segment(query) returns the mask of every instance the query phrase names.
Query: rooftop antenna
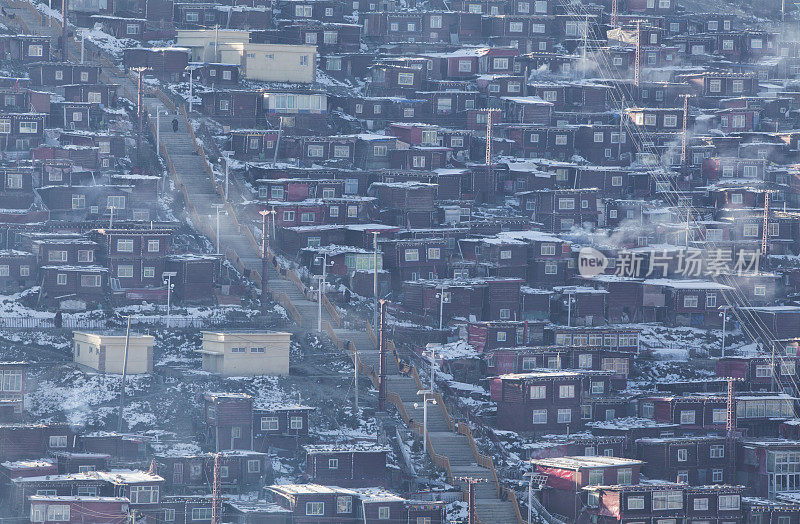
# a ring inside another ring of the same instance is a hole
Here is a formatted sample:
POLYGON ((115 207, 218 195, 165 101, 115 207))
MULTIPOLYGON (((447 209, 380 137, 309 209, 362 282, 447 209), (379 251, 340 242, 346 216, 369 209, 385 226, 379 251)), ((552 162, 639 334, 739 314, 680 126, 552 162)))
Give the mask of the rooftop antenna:
POLYGON ((640 83, 640 78, 641 38, 641 21, 637 19, 636 24, 636 34, 635 57, 635 61, 634 82, 636 87, 639 87, 640 83))
POLYGON ((212 495, 212 511, 211 524, 221 524, 222 514, 221 493, 222 495, 221 484, 221 457, 220 453, 215 453, 214 458, 213 488, 212 495))
POLYGON ((617 25, 618 9, 618 0, 612 0, 611 13, 611 19, 610 23, 612 29, 615 29, 617 25))
POLYGON ((769 217, 769 213, 770 191, 764 191, 764 212, 762 232, 762 239, 761 252, 762 256, 766 257, 768 252, 768 235, 769 217))

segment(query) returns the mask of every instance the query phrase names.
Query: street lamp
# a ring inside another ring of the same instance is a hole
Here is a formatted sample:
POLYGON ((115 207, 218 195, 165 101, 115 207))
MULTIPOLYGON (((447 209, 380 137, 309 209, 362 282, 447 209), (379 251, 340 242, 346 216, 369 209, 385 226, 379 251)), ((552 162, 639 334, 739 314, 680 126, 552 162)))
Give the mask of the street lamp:
POLYGON ((373 303, 374 307, 373 322, 373 330, 377 338, 378 328, 378 261, 377 238, 380 233, 379 231, 373 231, 373 262, 374 266, 373 275, 373 303))
POLYGON ((725 354, 726 330, 726 324, 728 313, 728 306, 721 306, 718 308, 722 311, 719 314, 723 321, 722 329, 721 348, 721 354, 720 358, 724 358, 725 354))
POLYGON ((226 151, 221 152, 225 162, 225 185, 224 187, 225 201, 229 203, 229 161, 230 157, 234 154, 234 151, 226 151))
POLYGON ((568 315, 567 327, 571 327, 571 311, 572 305, 575 301, 574 296, 573 298, 574 289, 570 289, 569 291, 565 289, 563 294, 567 295, 568 315))
POLYGON ((167 306, 166 327, 169 329, 170 325, 171 293, 174 288, 174 285, 171 281, 172 277, 177 276, 177 272, 162 272, 163 282, 167 289, 167 306))
POLYGON ((441 347, 441 345, 430 343, 426 345, 425 353, 429 354, 430 360, 430 391, 435 391, 434 383, 435 385, 435 349, 437 346, 441 347))
MULTIPOLYGON (((318 257, 314 260, 318 262, 321 260, 322 262, 322 275, 318 276, 319 280, 318 299, 318 330, 321 334, 322 330, 322 296, 324 285, 325 287, 326 271, 328 266, 327 257, 327 252, 322 257, 318 257)), ((331 261, 330 266, 334 265, 333 261, 331 261)))
POLYGON ((216 203, 212 204, 216 209, 216 254, 219 255, 220 253, 220 209, 225 207, 225 203, 216 203))
MULTIPOLYGON (((424 453, 427 453, 427 439, 428 435, 427 424, 427 411, 429 402, 435 406, 436 401, 433 397, 428 395, 432 395, 432 391, 426 390, 420 390, 416 393, 423 396, 423 449, 424 453)), ((419 408, 419 403, 414 402, 414 408, 417 409, 419 408)))
POLYGON ((444 303, 451 303, 451 297, 450 293, 445 294, 446 287, 443 283, 440 287, 440 292, 435 295, 435 297, 440 299, 439 323, 439 327, 440 333, 443 329, 443 309, 444 303))
POLYGON ((532 471, 522 475, 529 478, 528 493, 528 512, 527 523, 532 524, 532 514, 533 484, 537 483, 537 491, 541 490, 544 485, 547 481, 547 475, 546 475, 532 471))

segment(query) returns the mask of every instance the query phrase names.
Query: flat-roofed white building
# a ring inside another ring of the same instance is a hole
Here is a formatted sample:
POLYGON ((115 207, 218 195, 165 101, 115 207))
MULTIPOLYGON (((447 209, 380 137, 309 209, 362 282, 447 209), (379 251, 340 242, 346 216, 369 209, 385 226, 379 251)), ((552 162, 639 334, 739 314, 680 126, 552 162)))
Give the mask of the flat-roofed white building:
MULTIPOLYGON (((73 331, 73 352, 74 362, 102 373, 115 374, 122 374, 123 366, 126 338, 125 333, 94 333, 73 331)), ((130 334, 126 374, 142 374, 153 373, 153 350, 154 336, 137 334, 130 334)))
POLYGON ((202 349, 196 351, 202 354, 202 366, 204 370, 226 376, 288 375, 289 371, 289 353, 291 333, 285 332, 249 332, 245 331, 225 332, 204 331, 202 349))
POLYGON ((236 42, 220 43, 220 62, 240 65, 240 69, 244 78, 251 80, 264 81, 298 83, 315 83, 317 46, 236 42))

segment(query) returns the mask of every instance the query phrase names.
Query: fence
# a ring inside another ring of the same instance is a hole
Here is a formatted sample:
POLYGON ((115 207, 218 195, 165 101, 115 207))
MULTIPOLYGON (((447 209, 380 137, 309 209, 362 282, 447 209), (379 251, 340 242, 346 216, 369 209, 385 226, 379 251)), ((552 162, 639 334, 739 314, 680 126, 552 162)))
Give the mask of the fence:
MULTIPOLYGON (((185 328, 236 327, 260 327, 263 323, 260 318, 241 317, 203 317, 169 316, 169 327, 178 329, 185 328)), ((126 322, 125 317, 96 318, 86 318, 63 315, 60 329, 82 329, 93 330, 119 328, 124 326, 126 322)), ((56 329, 54 317, 6 316, 0 316, 0 329, 56 329)), ((131 325, 152 326, 167 326, 167 315, 148 315, 144 316, 131 316, 131 325)))

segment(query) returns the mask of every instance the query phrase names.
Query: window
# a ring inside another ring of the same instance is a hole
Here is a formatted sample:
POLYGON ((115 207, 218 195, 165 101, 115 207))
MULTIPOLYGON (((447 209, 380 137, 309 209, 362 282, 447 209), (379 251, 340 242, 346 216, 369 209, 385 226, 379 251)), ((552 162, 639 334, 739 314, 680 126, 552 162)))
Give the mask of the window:
POLYGON ((125 209, 126 198, 123 194, 122 196, 107 196, 107 209, 125 209))
POLYGON ((290 418, 290 429, 294 430, 298 430, 303 429, 303 418, 299 416, 294 416, 290 418))
MULTIPOLYGON (((529 395, 530 399, 540 400, 546 398, 546 386, 530 386, 529 391, 529 395)), ((524 362, 523 367, 524 369, 524 362)))
POLYGON ((652 494, 652 510, 666 510, 683 509, 683 491, 654 491, 652 494))
POLYGON ((710 448, 710 458, 724 458, 725 454, 724 453, 724 446, 722 445, 711 445, 710 448))
POLYGON ((277 431, 279 428, 279 422, 278 417, 269 416, 271 417, 261 417, 261 431, 277 431))
POLYGON ((57 436, 49 436, 49 447, 54 448, 67 448, 67 436, 63 435, 57 436))
POLYGON ((286 222, 294 222, 295 218, 295 212, 293 211, 284 211, 283 214, 283 221, 286 222))
POLYGON ((307 212, 303 212, 305 213, 301 213, 301 222, 307 223, 314 222, 315 218, 315 213, 307 212))
POLYGON ((130 486, 130 502, 133 504, 146 504, 150 503, 154 504, 159 502, 159 486, 130 486))
POLYGON ((715 424, 723 424, 727 422, 727 410, 723 408, 714 408, 712 411, 712 422, 715 424))
POLYGON ((549 262, 545 264, 544 271, 545 275, 553 275, 557 274, 557 263, 553 262, 549 262))
POLYGON ((147 241, 147 251, 152 253, 153 252, 159 252, 160 250, 160 240, 152 240, 152 239, 147 241))
POLYGON ((66 262, 68 259, 68 255, 67 251, 61 250, 49 250, 48 253, 48 261, 53 262, 66 262))
POLYGON ((706 308, 715 308, 716 306, 716 301, 717 297, 716 294, 711 293, 706 295, 706 308))
POLYGON ((566 409, 558 409, 557 418, 557 423, 563 424, 570 423, 572 419, 572 410, 568 408, 566 409))
POLYGON ((404 257, 405 261, 418 261, 419 259, 419 253, 418 249, 414 248, 409 248, 411 249, 405 249, 404 253, 404 257))
POLYGON ((387 156, 387 146, 385 145, 375 145, 373 149, 373 155, 377 157, 383 157, 387 156))
POLYGON ((397 81, 399 85, 408 86, 414 86, 414 73, 398 73, 397 81))
POLYGON ((559 210, 571 210, 575 209, 575 200, 571 198, 559 198, 558 202, 558 206, 559 210))
POLYGON ((47 515, 46 520, 50 522, 66 522, 70 521, 70 505, 48 505, 47 508, 47 515))
POLYGON ((696 295, 686 295, 685 297, 684 295, 683 307, 686 308, 697 308, 698 306, 698 296, 696 295))
POLYGON ((403 112, 404 118, 412 118, 415 116, 415 112, 414 108, 404 108, 403 112))
POLYGON ((336 44, 338 39, 338 32, 334 31, 323 31, 323 43, 331 45, 336 44))
POLYGON ((307 153, 309 157, 316 158, 322 158, 324 154, 324 146, 320 145, 309 145, 307 149, 307 153))
POLYGON ((232 347, 231 349, 231 353, 246 353, 247 349, 246 347, 232 347))
POLYGON ((81 275, 80 283, 81 287, 101 287, 102 283, 102 279, 101 275, 81 275))
POLYGON ((599 485, 603 483, 603 469, 595 469, 593 470, 589 470, 589 485, 599 485))
POLYGON ((645 506, 645 501, 644 496, 629 496, 627 499, 627 510, 643 510, 645 506))
POLYGON ((757 237, 759 233, 759 224, 743 224, 743 236, 748 237, 757 237))
POLYGON ((440 15, 431 15, 429 21, 429 25, 431 29, 441 29, 442 27, 442 16, 440 15))
POLYGON ((722 89, 721 88, 721 80, 717 79, 713 79, 709 81, 709 91, 712 93, 720 93, 722 89))
POLYGON ((499 311, 499 316, 501 320, 507 320, 511 318, 511 316, 510 309, 505 308, 501 308, 499 311))
POLYGON ((617 470, 617 484, 622 485, 627 484, 631 484, 632 480, 632 468, 622 468, 617 470))
POLYGON ((57 273, 57 285, 67 285, 67 275, 63 273, 59 273, 58 275, 57 273))
POLYGON ((567 135, 556 135, 555 138, 555 145, 567 145, 567 135))
POLYGON ((390 519, 390 507, 388 506, 380 506, 378 509, 378 519, 381 520, 386 520, 390 519))
POLYGON ((547 424, 547 409, 541 409, 539 410, 532 410, 532 424, 536 425, 541 424, 547 424))
POLYGON ((688 461, 688 450, 685 448, 681 448, 677 450, 677 461, 680 462, 684 462, 688 461))
POLYGON ((723 474, 723 470, 721 469, 715 469, 713 470, 712 471, 712 482, 717 483, 723 482, 724 475, 723 474))
POLYGON ((408 32, 412 32, 416 31, 416 24, 414 23, 407 23, 407 30, 408 32))
POLYGON ((26 265, 22 265, 19 270, 21 278, 22 277, 26 277, 30 275, 30 267, 26 265))
POLYGON ((337 513, 342 514, 347 514, 352 513, 352 497, 348 496, 338 496, 337 499, 337 513))
POLYGON ((559 388, 559 398, 575 398, 575 385, 561 385, 559 388))
MULTIPOLYGON (((523 30, 523 23, 521 22, 515 22, 513 21, 509 23, 509 32, 514 33, 521 33, 523 30)), ((507 58, 506 61, 506 66, 503 68, 507 68, 507 58)))
POLYGON ((664 116, 664 127, 676 127, 678 118, 677 115, 672 114, 668 114, 664 116))
POLYGON ((117 252, 127 252, 132 253, 134 248, 134 239, 117 239, 117 252))
POLYGON ((595 381, 591 382, 591 393, 597 395, 602 395, 605 391, 605 383, 601 381, 595 381))
POLYGON ((693 410, 685 410, 680 412, 680 424, 694 424, 695 422, 696 412, 693 410))
POLYGON ((499 342, 505 342, 507 339, 507 335, 505 331, 499 331, 498 333, 497 331, 496 340, 499 342))
POLYGON ((34 134, 38 132, 38 122, 34 121, 21 121, 19 125, 19 132, 22 134, 34 134))
POLYGON ((168 522, 172 522, 175 521, 175 509, 165 509, 164 512, 164 521, 168 522))
POLYGON ((191 520, 208 520, 212 518, 212 508, 192 508, 191 515, 191 520))
POLYGON ((693 502, 693 507, 695 511, 704 511, 708 510, 709 506, 709 498, 695 498, 693 502))
POLYGON ((328 461, 328 469, 338 469, 339 465, 339 462, 337 458, 330 458, 328 461))
POLYGON ((718 502, 719 510, 722 511, 738 510, 740 507, 740 495, 736 494, 737 495, 719 495, 718 502))

